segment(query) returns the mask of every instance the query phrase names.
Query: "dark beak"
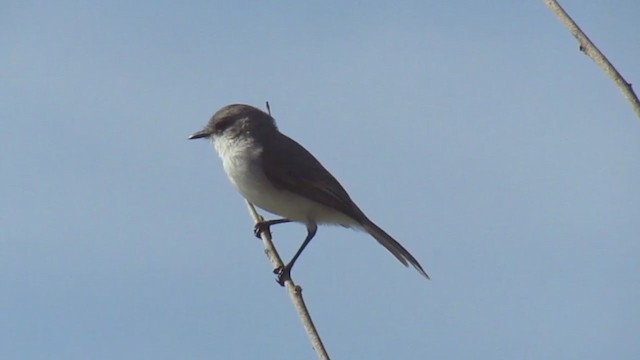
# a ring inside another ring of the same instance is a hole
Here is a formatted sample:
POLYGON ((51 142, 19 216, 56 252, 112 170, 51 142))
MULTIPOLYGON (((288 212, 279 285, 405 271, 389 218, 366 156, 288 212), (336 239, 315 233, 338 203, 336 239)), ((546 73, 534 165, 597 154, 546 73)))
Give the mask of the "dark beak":
POLYGON ((209 131, 205 129, 203 129, 193 134, 188 138, 189 140, 203 138, 207 138, 211 135, 209 131))

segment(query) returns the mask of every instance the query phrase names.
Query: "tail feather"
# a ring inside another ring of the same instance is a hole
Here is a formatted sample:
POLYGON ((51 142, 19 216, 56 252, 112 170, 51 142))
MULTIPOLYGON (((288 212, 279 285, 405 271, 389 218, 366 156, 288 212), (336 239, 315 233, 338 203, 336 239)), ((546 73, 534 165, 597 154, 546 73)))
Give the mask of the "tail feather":
POLYGON ((419 263, 403 246, 370 220, 366 219, 362 224, 363 228, 383 246, 397 258, 400 262, 406 266, 410 264, 422 275, 428 279, 431 279, 419 263))

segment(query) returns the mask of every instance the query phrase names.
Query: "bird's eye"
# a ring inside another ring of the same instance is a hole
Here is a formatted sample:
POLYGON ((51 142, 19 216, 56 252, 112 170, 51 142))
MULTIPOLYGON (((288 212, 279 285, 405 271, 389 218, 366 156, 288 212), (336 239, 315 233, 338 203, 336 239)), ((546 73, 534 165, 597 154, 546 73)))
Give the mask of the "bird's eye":
POLYGON ((215 132, 219 133, 222 132, 230 126, 232 122, 232 119, 228 118, 224 118, 222 119, 221 119, 214 124, 214 128, 215 132))

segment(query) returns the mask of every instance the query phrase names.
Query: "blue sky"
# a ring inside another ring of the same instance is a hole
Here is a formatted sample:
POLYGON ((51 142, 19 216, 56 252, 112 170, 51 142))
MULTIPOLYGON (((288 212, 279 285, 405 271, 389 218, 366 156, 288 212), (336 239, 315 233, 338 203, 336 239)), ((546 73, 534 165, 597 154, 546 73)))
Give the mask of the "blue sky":
MULTIPOLYGON (((206 141, 186 141, 222 105, 239 102, 262 106, 267 99, 281 130, 306 146, 334 173, 369 217, 407 247, 431 274, 431 282, 403 267, 367 234, 331 227, 321 229, 293 271, 331 356, 337 359, 636 359, 640 351, 640 242, 640 123, 621 93, 593 62, 579 52, 577 43, 542 2, 411 1, 354 3, 248 2, 123 2, 24 1, 4 3, 0 18, 0 118, 0 289, 0 359, 301 359, 315 356, 285 291, 276 284, 241 198, 229 185, 217 156, 206 141)), ((640 83, 640 2, 630 1, 563 1, 563 5, 630 82, 640 83)), ((289 259, 305 235, 303 225, 280 225, 273 232, 282 256, 289 259)))

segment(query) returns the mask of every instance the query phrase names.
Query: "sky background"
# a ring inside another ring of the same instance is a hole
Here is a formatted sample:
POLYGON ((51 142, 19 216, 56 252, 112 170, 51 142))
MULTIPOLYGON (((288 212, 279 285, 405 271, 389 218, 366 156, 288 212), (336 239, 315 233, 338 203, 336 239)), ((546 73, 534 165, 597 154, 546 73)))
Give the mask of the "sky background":
MULTIPOLYGON (((163 1, 2 1, 0 21, 0 359, 313 359, 315 355, 285 290, 276 284, 242 199, 228 183, 216 154, 206 141, 186 141, 221 105, 238 102, 262 106, 268 100, 281 130, 303 144, 329 168, 365 212, 413 253, 432 277, 431 282, 402 266, 367 234, 323 226, 293 271, 331 356, 340 359, 638 359, 640 349, 640 124, 624 96, 592 61, 578 51, 578 44, 542 1, 397 1, 392 2, 198 1, 183 3, 163 1)), ((570 1, 561 2, 630 83, 640 83, 640 1, 570 1)), ((275 243, 288 260, 305 236, 303 225, 274 226, 275 243)))

